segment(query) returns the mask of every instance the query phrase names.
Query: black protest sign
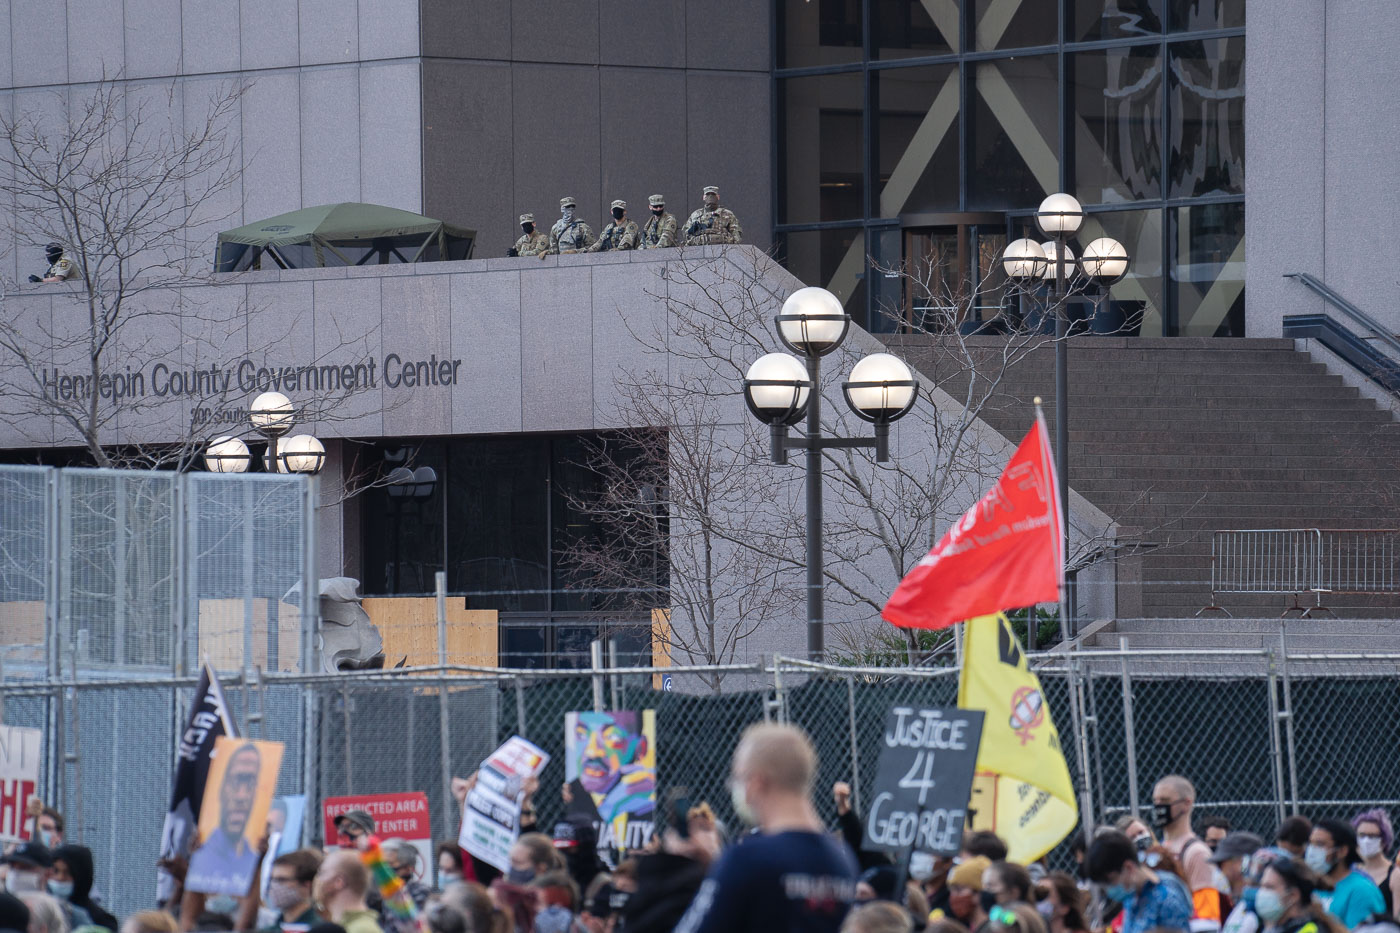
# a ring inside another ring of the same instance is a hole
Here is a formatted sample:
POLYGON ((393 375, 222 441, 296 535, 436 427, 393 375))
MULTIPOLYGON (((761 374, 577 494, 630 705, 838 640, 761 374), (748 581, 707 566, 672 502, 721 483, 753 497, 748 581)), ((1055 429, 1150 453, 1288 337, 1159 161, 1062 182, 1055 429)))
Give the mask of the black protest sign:
POLYGON ((880 745, 880 755, 871 803, 865 819, 863 848, 889 852, 921 851, 954 856, 959 850, 968 807, 984 716, 982 711, 897 705, 889 712, 880 745))

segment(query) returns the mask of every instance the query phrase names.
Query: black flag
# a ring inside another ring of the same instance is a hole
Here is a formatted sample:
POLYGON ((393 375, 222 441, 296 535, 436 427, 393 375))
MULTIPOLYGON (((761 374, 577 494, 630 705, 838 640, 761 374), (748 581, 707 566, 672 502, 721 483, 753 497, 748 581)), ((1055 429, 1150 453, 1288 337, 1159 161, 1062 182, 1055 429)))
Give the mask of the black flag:
MULTIPOLYGON (((162 829, 161 859, 183 858, 189 854, 197 834, 201 805, 215 742, 219 736, 238 737, 237 729, 229 715, 218 679, 206 661, 202 669, 187 723, 178 744, 171 803, 162 829)), ((174 892, 174 879, 162 869, 158 875, 158 900, 165 903, 174 892)))

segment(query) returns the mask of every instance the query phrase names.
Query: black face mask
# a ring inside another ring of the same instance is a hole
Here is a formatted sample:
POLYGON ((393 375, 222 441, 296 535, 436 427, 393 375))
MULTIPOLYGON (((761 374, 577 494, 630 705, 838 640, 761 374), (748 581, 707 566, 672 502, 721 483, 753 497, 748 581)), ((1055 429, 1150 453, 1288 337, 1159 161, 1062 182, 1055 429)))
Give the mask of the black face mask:
POLYGON ((533 233, 535 228, 535 223, 522 223, 521 227, 525 234, 529 235, 533 233))
POLYGON ((45 255, 48 262, 52 264, 58 261, 62 255, 62 251, 47 251, 45 255))
POLYGON ((612 216, 617 220, 621 220, 624 215, 625 211, 619 208, 613 208, 612 211, 612 216))
POLYGON ((1164 829, 1171 824, 1173 817, 1172 811, 1175 804, 1163 803, 1153 803, 1153 825, 1159 829, 1164 829))
POLYGON ((665 211, 664 206, 658 206, 651 209, 652 213, 657 216, 661 216, 665 211))
POLYGON ((997 902, 996 894, 992 892, 983 891, 979 893, 980 905, 985 912, 990 912, 992 908, 996 906, 997 902))

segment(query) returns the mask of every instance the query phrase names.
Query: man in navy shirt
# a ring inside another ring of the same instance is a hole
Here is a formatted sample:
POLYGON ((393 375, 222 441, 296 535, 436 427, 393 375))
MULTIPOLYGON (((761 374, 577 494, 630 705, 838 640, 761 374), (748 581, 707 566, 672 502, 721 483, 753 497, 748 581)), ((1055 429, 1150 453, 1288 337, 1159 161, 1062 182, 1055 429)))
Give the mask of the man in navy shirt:
POLYGON ((856 859, 844 842, 827 834, 811 802, 811 789, 817 768, 816 753, 804 731, 788 725, 756 724, 747 729, 734 755, 731 768, 731 792, 736 813, 746 822, 758 825, 760 832, 727 851, 712 869, 674 933, 837 933, 853 902, 859 871, 856 859))

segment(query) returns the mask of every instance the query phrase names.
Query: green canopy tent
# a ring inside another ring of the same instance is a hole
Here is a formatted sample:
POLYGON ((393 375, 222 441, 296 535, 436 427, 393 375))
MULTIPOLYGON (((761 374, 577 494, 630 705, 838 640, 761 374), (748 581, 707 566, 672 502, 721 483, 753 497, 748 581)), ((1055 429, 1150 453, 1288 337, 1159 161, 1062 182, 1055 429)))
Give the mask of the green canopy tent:
POLYGON ((214 271, 229 272, 263 268, 305 268, 470 259, 476 231, 395 208, 363 203, 343 203, 304 208, 218 234, 214 271))

